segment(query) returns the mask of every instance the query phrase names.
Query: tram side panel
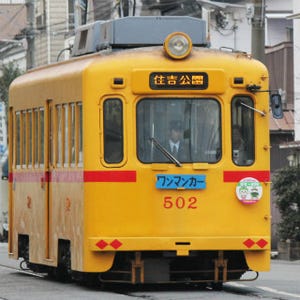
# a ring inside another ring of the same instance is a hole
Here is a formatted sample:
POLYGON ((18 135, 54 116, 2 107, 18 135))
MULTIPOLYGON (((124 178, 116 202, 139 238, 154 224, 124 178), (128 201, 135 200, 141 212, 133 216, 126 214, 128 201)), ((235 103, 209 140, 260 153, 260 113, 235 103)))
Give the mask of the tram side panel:
POLYGON ((12 148, 15 152, 11 151, 13 159, 10 177, 10 194, 11 238, 9 242, 10 256, 15 258, 22 257, 32 266, 39 265, 57 266, 59 253, 59 241, 67 241, 72 249, 72 269, 77 270, 82 270, 82 264, 83 216, 83 175, 82 148, 79 156, 79 143, 82 144, 82 136, 78 136, 82 130, 81 113, 78 108, 82 108, 82 99, 80 73, 80 62, 72 65, 77 67, 72 72, 72 66, 50 67, 32 72, 18 79, 12 87, 10 92, 11 102, 11 138, 14 142, 12 148), (64 115, 58 120, 57 110, 63 107, 64 115), (67 148, 70 157, 65 161, 58 160, 64 156, 67 148), (69 126, 64 127, 65 132, 62 134, 62 123, 69 126), (70 134, 71 130, 78 135, 75 137, 70 134), (65 72, 71 72, 70 76, 65 77, 65 72), (66 129, 73 124, 74 129, 66 129), (44 99, 51 99, 51 101, 44 101, 44 99), (68 141, 69 146, 64 145, 68 141), (39 97, 40 93, 44 97, 39 97))

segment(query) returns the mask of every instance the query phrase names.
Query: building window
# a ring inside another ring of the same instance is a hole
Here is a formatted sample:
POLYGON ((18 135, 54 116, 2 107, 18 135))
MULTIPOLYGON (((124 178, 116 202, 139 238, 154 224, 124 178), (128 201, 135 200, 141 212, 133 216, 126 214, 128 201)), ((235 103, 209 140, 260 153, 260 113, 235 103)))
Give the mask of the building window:
POLYGON ((68 16, 69 30, 71 30, 75 28, 75 5, 74 0, 68 0, 68 16))

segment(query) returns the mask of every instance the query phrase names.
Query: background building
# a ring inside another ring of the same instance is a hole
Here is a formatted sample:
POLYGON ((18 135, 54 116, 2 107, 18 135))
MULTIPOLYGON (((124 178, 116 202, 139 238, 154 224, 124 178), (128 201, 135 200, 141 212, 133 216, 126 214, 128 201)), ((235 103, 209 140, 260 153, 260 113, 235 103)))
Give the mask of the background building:
POLYGON ((5 106, 3 102, 0 102, 0 157, 4 155, 7 150, 7 136, 6 119, 6 115, 5 110, 6 110, 5 106))
MULTIPOLYGON (((0 71, 2 65, 7 63, 13 61, 22 69, 26 69, 26 62, 25 58, 27 45, 26 40, 22 33, 26 27, 26 12, 25 1, 23 0, 8 1, 0 0, 0 71)), ((1 70, 0 75, 1 77, 1 70)))

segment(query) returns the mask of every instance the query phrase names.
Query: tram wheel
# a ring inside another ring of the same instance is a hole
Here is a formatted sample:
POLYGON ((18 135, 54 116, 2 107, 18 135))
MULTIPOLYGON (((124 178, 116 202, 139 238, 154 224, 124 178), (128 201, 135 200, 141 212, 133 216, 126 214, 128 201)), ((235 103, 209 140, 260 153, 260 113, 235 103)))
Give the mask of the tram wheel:
POLYGON ((221 282, 213 282, 211 285, 212 289, 218 291, 224 290, 223 289, 223 283, 221 282))

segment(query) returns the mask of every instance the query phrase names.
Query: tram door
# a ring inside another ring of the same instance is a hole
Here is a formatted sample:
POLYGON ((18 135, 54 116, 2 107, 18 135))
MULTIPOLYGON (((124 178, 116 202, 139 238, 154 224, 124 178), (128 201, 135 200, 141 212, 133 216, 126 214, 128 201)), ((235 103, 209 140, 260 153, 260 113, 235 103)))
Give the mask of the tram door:
MULTIPOLYGON (((51 216, 50 177, 51 171, 50 166, 52 130, 52 116, 51 101, 47 100, 44 105, 30 109, 22 110, 11 107, 9 113, 9 136, 13 142, 9 144, 9 167, 10 165, 9 192, 9 253, 13 254, 18 253, 18 249, 19 245, 24 245, 30 241, 29 255, 31 260, 41 261, 45 258, 50 258, 50 224, 51 216)), ((27 254, 23 248, 22 256, 27 254)))

